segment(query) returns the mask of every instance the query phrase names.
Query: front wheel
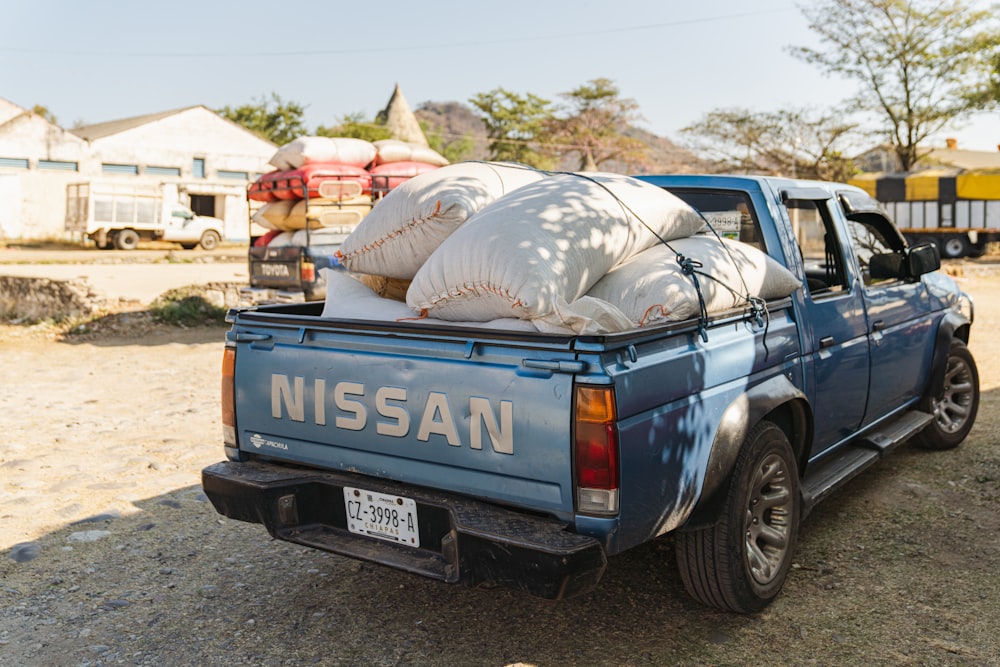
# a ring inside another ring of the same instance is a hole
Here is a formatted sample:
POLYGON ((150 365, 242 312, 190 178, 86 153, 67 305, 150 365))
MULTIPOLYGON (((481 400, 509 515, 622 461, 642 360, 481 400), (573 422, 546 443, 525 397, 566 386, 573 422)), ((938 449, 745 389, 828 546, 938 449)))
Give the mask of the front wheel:
POLYGON ((778 594, 787 576, 798 534, 801 506, 797 465, 788 439, 784 432, 772 422, 765 421, 758 424, 745 439, 733 471, 719 519, 713 526, 678 533, 676 541, 677 558, 681 579, 690 594, 704 604, 728 611, 751 613, 765 608, 778 594))
POLYGON ((952 341, 946 368, 942 394, 937 397, 926 397, 920 407, 934 416, 932 422, 913 438, 913 443, 922 448, 934 450, 943 450, 955 448, 965 439, 974 424, 977 415, 979 402, 979 380, 977 367, 973 357, 964 343, 957 339, 952 341))

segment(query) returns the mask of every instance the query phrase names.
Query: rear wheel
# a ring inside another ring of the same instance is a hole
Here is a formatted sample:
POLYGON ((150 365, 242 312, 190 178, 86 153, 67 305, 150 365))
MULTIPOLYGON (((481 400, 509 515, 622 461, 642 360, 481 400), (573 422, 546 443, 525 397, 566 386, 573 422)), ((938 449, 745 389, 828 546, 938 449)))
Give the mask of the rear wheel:
POLYGON ((798 473, 794 455, 785 433, 773 423, 765 421, 757 425, 746 437, 732 474, 721 514, 714 526, 678 533, 676 541, 677 559, 682 580, 689 593, 704 604, 739 613, 751 613, 763 609, 777 596, 787 576, 797 538, 801 508, 798 473))
POLYGON ((959 258, 964 257, 970 252, 970 245, 968 239, 963 235, 955 235, 951 236, 947 236, 940 245, 940 253, 942 257, 949 258, 959 258))
POLYGON ((126 229, 119 231, 115 237, 115 246, 121 250, 135 250, 138 246, 140 238, 138 233, 131 229, 126 229))
POLYGON ((209 230, 204 232, 201 237, 200 242, 201 247, 205 250, 213 250, 219 246, 221 239, 217 232, 209 230))
POLYGON ((957 339, 952 341, 945 373, 943 390, 940 396, 925 398, 920 407, 933 415, 933 421, 913 439, 914 444, 925 449, 942 450, 955 448, 965 439, 974 424, 978 412, 979 396, 979 382, 978 371, 973 357, 964 343, 957 339))

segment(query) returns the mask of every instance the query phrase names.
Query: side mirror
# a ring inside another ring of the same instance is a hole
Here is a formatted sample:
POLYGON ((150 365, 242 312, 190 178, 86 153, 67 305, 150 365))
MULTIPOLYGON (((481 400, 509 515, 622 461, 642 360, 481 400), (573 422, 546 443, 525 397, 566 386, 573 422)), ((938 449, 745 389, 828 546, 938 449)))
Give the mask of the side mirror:
POLYGON ((911 248, 906 251, 906 265, 909 276, 913 278, 917 278, 922 275, 938 270, 941 266, 941 262, 938 247, 934 244, 927 243, 919 245, 911 248))
POLYGON ((904 255, 901 253, 884 253, 882 254, 873 254, 869 259, 869 264, 868 269, 871 280, 897 280, 905 277, 904 266, 904 255))

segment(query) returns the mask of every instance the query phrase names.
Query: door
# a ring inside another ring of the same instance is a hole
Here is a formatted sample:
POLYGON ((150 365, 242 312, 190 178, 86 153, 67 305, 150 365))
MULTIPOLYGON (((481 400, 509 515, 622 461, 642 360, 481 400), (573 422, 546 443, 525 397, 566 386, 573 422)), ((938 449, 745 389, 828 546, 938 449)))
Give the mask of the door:
POLYGON ((871 360, 869 397, 863 425, 868 425, 919 399, 929 376, 934 330, 926 285, 921 281, 906 280, 901 271, 896 275, 873 275, 869 268, 869 260, 874 254, 898 257, 901 265, 904 246, 903 239, 885 216, 875 211, 849 213, 848 227, 853 240, 854 260, 862 278, 866 298, 871 360))
POLYGON ((812 455, 816 456, 853 435, 864 417, 869 383, 869 343, 861 284, 845 259, 847 255, 843 236, 829 207, 836 205, 832 199, 806 199, 805 194, 788 191, 783 194, 801 254, 807 280, 804 304, 807 319, 802 334, 805 346, 807 393, 814 408, 814 444, 812 455))

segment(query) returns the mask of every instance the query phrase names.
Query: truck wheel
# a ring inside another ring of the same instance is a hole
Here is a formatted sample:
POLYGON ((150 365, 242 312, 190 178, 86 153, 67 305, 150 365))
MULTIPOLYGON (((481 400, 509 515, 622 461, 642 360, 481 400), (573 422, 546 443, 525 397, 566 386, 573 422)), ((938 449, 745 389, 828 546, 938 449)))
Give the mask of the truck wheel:
POLYGON ((978 372, 974 359, 963 342, 957 339, 952 341, 945 373, 943 394, 938 397, 925 398, 919 407, 933 415, 933 421, 922 431, 913 438, 914 444, 924 449, 943 450, 955 448, 965 439, 974 424, 978 410, 979 400, 979 381, 978 372))
POLYGON ((137 248, 139 241, 139 235, 136 231, 129 229, 124 229, 117 233, 115 237, 115 246, 121 250, 134 250, 137 248))
POLYGON ((704 604, 728 611, 751 613, 763 609, 777 596, 789 571, 798 534, 801 506, 798 472, 792 449, 784 432, 771 422, 763 421, 753 428, 744 441, 732 474, 719 519, 713 526, 678 533, 676 537, 677 560, 682 581, 690 594, 704 604))
POLYGON ((201 237, 200 242, 201 247, 205 250, 213 250, 219 246, 221 239, 217 232, 209 230, 204 232, 201 237))
POLYGON ((940 245, 939 244, 941 256, 945 258, 959 258, 964 257, 969 253, 970 247, 968 239, 963 235, 954 235, 946 237, 940 245))

